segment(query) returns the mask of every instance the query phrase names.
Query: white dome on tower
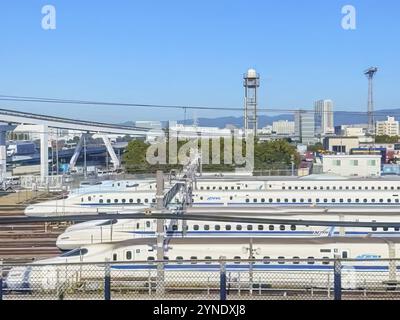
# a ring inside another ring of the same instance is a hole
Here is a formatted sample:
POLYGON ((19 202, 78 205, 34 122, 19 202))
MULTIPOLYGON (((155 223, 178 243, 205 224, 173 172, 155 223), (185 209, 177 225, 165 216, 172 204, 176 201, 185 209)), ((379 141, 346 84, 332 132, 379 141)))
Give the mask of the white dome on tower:
POLYGON ((247 72, 247 77, 250 78, 257 78, 257 73, 255 69, 249 69, 247 72))

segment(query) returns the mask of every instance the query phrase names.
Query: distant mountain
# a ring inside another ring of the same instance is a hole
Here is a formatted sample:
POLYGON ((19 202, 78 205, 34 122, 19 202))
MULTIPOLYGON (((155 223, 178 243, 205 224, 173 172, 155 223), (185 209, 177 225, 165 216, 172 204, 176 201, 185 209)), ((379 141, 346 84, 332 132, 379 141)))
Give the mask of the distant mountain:
MULTIPOLYGON (((335 126, 353 124, 364 124, 368 123, 368 116, 364 113, 338 111, 334 113, 334 118, 335 126)), ((224 128, 228 125, 233 125, 239 128, 243 126, 243 117, 219 117, 217 118, 198 118, 197 122, 199 126, 204 126, 224 128)), ((263 115, 259 116, 258 124, 259 128, 265 127, 267 125, 271 125, 275 121, 283 120, 294 121, 294 114, 282 114, 275 116, 269 116, 263 115)), ((375 120, 378 121, 385 120, 389 116, 394 116, 400 122, 400 109, 389 109, 387 110, 380 110, 375 112, 375 120)), ((178 121, 179 124, 192 125, 194 120, 190 119, 185 121, 178 121)), ((120 124, 127 126, 134 126, 134 121, 130 121, 120 124)), ((161 121, 164 127, 167 125, 167 121, 161 121)))

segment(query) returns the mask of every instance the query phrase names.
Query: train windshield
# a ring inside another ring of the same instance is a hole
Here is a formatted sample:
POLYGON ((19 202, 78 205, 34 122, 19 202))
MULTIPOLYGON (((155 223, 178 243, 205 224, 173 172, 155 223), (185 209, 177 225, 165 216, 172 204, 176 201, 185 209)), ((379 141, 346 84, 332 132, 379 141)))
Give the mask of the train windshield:
POLYGON ((100 226, 113 225, 119 221, 116 219, 112 219, 114 220, 109 220, 102 223, 97 226, 100 226))
POLYGON ((62 258, 67 257, 82 256, 88 253, 88 250, 86 249, 75 249, 73 250, 61 255, 62 258))

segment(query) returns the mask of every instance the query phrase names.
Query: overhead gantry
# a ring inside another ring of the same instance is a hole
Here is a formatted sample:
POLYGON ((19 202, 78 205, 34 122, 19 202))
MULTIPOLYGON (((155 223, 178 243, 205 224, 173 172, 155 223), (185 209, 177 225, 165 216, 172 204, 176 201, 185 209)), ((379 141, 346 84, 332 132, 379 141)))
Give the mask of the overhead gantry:
MULTIPOLYGON (((0 127, 0 134, 5 138, 0 140, 0 158, 1 168, 6 167, 6 154, 3 158, 2 152, 6 147, 5 134, 9 131, 15 130, 15 125, 24 125, 24 128, 18 132, 26 131, 38 132, 40 136, 41 146, 41 178, 44 179, 48 174, 48 141, 49 137, 48 133, 50 128, 79 131, 85 134, 90 133, 97 133, 102 135, 103 140, 112 159, 115 167, 120 167, 120 162, 113 149, 110 141, 107 135, 112 134, 130 135, 136 137, 142 137, 147 135, 150 130, 146 128, 135 127, 112 124, 90 121, 79 120, 67 118, 50 116, 9 110, 4 109, 0 109, 0 121, 8 125, 0 127)), ((74 166, 80 151, 77 146, 72 163, 74 166)), ((3 182, 6 175, 5 170, 2 170, 0 178, 3 182)), ((158 133, 152 130, 153 135, 158 133)), ((159 134, 162 134, 161 129, 159 134)))

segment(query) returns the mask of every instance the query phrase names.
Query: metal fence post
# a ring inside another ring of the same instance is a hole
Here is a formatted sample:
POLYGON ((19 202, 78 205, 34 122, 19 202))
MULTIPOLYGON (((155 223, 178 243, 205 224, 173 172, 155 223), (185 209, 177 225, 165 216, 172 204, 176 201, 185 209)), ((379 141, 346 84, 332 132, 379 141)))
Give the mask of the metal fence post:
POLYGON ((106 259, 105 266, 105 270, 104 289, 104 299, 108 301, 111 300, 111 279, 110 264, 108 259, 106 259))
POLYGON ((3 299, 3 267, 2 269, 3 265, 3 260, 0 259, 0 301, 4 300, 3 299))
POLYGON ((334 296, 335 300, 342 300, 342 273, 341 271, 342 267, 341 262, 339 259, 335 259, 334 266, 334 296))
POLYGON ((221 259, 220 266, 220 299, 221 301, 225 301, 226 299, 226 261, 222 260, 221 259))

